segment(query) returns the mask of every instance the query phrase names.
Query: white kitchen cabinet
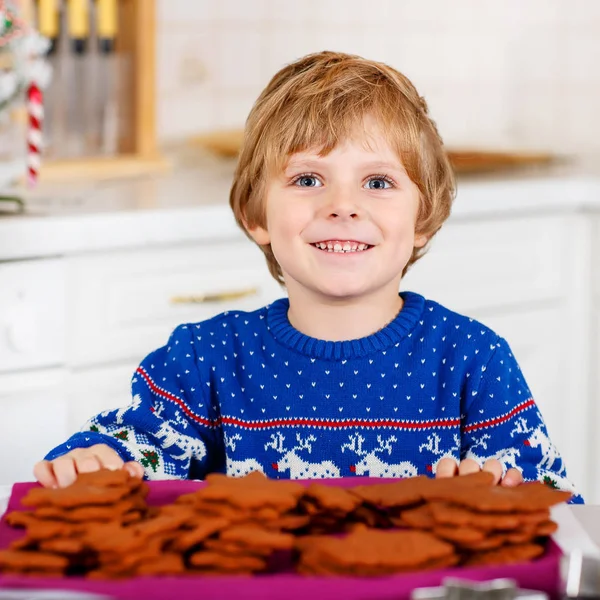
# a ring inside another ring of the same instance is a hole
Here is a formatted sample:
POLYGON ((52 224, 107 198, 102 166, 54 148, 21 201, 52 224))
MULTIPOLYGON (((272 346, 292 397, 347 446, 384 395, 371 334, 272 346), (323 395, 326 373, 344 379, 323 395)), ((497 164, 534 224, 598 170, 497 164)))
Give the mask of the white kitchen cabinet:
POLYGON ((33 481, 32 469, 35 463, 43 458, 50 449, 65 440, 68 433, 68 407, 65 392, 67 373, 64 369, 51 369, 24 373, 0 375, 0 468, 0 486, 19 481, 33 481))
POLYGON ((587 497, 592 493, 588 469, 595 469, 600 478, 600 468, 592 466, 589 456, 591 438, 586 429, 586 416, 591 410, 589 397, 584 394, 574 401, 570 400, 575 381, 585 377, 586 350, 572 346, 573 336, 582 319, 579 303, 585 294, 573 296, 575 277, 581 279, 573 264, 589 253, 589 220, 580 216, 550 215, 506 217, 484 220, 450 221, 433 240, 429 253, 410 270, 403 282, 403 288, 415 290, 455 311, 479 320, 508 341, 547 424, 551 438, 564 457, 569 471, 569 476, 587 497))
POLYGON ((131 402, 131 380, 138 363, 133 361, 119 364, 86 369, 78 369, 73 371, 69 378, 66 391, 68 407, 68 417, 67 428, 70 435, 80 430, 91 417, 101 412, 124 406, 131 402))
POLYGON ((466 220, 451 219, 432 240, 426 255, 409 270, 402 284, 403 289, 414 290, 457 311, 468 315, 484 308, 497 308, 504 311, 511 306, 519 306, 558 297, 565 292, 562 288, 564 271, 563 256, 568 240, 561 215, 542 215, 535 217, 529 216, 466 220))
POLYGON ((253 310, 282 295, 281 287, 270 277, 262 252, 239 233, 239 237, 212 243, 167 248, 77 256, 68 258, 69 319, 68 328, 68 362, 75 366, 92 365, 141 358, 150 351, 165 344, 171 331, 180 323, 201 321, 226 310, 253 310), (194 303, 201 296, 203 301, 194 303))
POLYGON ((63 364, 65 359, 65 277, 63 260, 55 259, 31 261, 17 261, 9 263, 0 263, 0 372, 12 372, 23 369, 49 367, 63 364))
POLYGON ((474 316, 484 322, 508 341, 537 404, 547 425, 550 437, 562 455, 568 468, 569 477, 581 491, 589 492, 588 459, 583 442, 588 438, 580 429, 585 426, 585 422, 571 420, 569 415, 570 403, 566 401, 569 394, 569 383, 564 366, 566 356, 570 351, 565 342, 564 307, 558 304, 532 309, 487 315, 483 312, 474 316))
POLYGON ((485 221, 451 222, 434 238, 431 249, 409 272, 403 282, 403 288, 415 290, 457 312, 479 320, 508 341, 538 402, 543 409, 551 430, 558 430, 560 422, 559 405, 565 387, 559 367, 564 349, 564 307, 566 266, 562 258, 568 243, 564 221, 556 216, 543 217, 508 218, 485 221))
POLYGON ((507 340, 527 382, 534 398, 541 410, 552 438, 558 444, 563 422, 563 400, 567 385, 562 376, 561 366, 563 359, 564 346, 561 342, 560 332, 557 332, 557 323, 560 327, 562 313, 559 307, 546 307, 541 309, 517 311, 501 314, 477 314, 476 318, 482 321, 507 340))
POLYGON ((90 417, 102 411, 122 406, 131 401, 130 382, 135 369, 144 356, 166 342, 173 328, 183 322, 202 320, 222 311, 234 309, 253 310, 282 295, 281 288, 268 274, 262 253, 241 236, 224 242, 134 252, 130 251, 0 263, 0 440, 0 485, 32 479, 32 466, 51 449, 80 429, 90 417), (199 304, 171 302, 172 298, 204 295, 215 300, 199 304), (39 369, 56 365, 57 369, 39 369))
POLYGON ((590 352, 589 360, 591 375, 590 404, 586 434, 591 441, 589 458, 588 462, 590 479, 592 480, 593 489, 590 495, 595 501, 600 503, 600 217, 594 216, 591 226, 591 244, 592 248, 591 257, 592 285, 591 299, 592 321, 591 327, 592 345, 590 352))
POLYGON ((588 474, 588 478, 591 474, 591 485, 590 496, 596 503, 600 503, 600 400, 600 304, 599 302, 594 312, 593 323, 593 346, 591 358, 594 366, 593 372, 592 395, 590 405, 589 418, 587 423, 586 434, 590 441, 588 464, 589 469, 588 474))

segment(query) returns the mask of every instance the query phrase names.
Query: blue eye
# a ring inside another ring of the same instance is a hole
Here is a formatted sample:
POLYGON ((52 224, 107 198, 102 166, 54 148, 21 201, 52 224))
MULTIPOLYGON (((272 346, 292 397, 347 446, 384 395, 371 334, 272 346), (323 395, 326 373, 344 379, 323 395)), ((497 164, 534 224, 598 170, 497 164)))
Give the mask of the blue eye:
POLYGON ((294 185, 301 187, 321 187, 322 183, 316 176, 310 175, 303 175, 294 180, 294 185))
POLYGON ((382 177, 375 177, 370 179, 366 182, 365 187, 368 189, 378 190, 383 189, 388 189, 392 187, 392 182, 386 178, 382 177))

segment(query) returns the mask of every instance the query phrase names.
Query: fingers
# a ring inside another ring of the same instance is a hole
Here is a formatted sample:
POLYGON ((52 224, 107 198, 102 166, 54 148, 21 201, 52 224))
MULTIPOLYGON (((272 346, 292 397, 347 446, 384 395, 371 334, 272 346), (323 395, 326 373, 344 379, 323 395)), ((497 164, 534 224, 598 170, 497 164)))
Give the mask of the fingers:
MULTIPOLYGON (((468 458, 461 461, 458 465, 455 459, 449 458, 444 458, 439 461, 436 471, 436 477, 441 478, 465 475, 476 473, 482 470, 478 463, 474 460, 468 458)), ((503 471, 502 464, 496 460, 487 460, 482 469, 494 473, 495 483, 498 483, 501 479, 503 471)))
POLYGON ((145 472, 143 467, 139 462, 131 461, 124 464, 124 468, 134 477, 143 478, 145 472))
POLYGON ((82 456, 79 460, 75 459, 75 465, 77 473, 89 473, 97 471, 102 468, 102 464, 98 456, 86 454, 82 456))
POLYGON ((53 467, 51 461, 44 460, 39 462, 34 466, 33 473, 35 478, 42 486, 50 488, 54 488, 58 487, 58 483, 54 474, 53 467))
POLYGON ((438 463, 436 470, 436 478, 441 478, 452 477, 458 475, 465 475, 481 471, 479 465, 475 460, 469 459, 464 459, 458 465, 456 459, 452 458, 443 458, 438 463))
POLYGON ((57 483, 57 487, 66 487, 72 484, 76 480, 77 474, 74 457, 69 453, 52 461, 53 472, 57 483))
MULTIPOLYGON (((125 464, 116 451, 103 443, 89 448, 76 449, 52 461, 41 461, 34 466, 34 474, 37 480, 45 487, 65 487, 74 483, 79 473, 88 473, 97 471, 103 468, 114 470, 122 469, 125 464)), ((126 463, 126 468, 131 475, 142 478, 145 470, 140 464, 133 461, 126 463)))
MULTIPOLYGON (((115 450, 104 444, 99 444, 89 448, 89 450, 98 463, 98 467, 94 469, 94 471, 103 468, 111 470, 117 470, 123 468, 124 462, 115 450)), ((78 467, 80 463, 78 460, 78 467)), ((87 456, 82 458, 87 458, 87 456)))
POLYGON ((489 459, 483 464, 482 470, 492 473, 494 476, 494 485, 498 484, 501 480, 504 472, 504 468, 501 462, 496 459, 489 459))
POLYGON ((474 460, 468 458, 461 461, 459 466, 458 473, 460 475, 466 475, 479 472, 481 470, 479 464, 474 460))
POLYGON ((481 470, 491 472, 494 476, 494 485, 499 483, 506 487, 515 487, 519 485, 524 481, 521 472, 517 469, 509 469, 504 477, 502 477, 504 470, 502 463, 496 459, 490 459, 485 462, 481 469, 479 465, 474 459, 463 459, 458 466, 455 459, 451 458, 444 458, 439 461, 436 470, 436 478, 446 478, 453 477, 457 475, 466 475, 479 472, 481 470))
POLYGON ((438 462, 435 474, 436 478, 446 478, 456 476, 458 468, 457 461, 452 458, 443 458, 438 462))
POLYGON ((502 486, 507 487, 515 487, 523 483, 524 479, 522 473, 518 469, 512 468, 507 471, 507 472, 504 478, 501 483, 502 486))

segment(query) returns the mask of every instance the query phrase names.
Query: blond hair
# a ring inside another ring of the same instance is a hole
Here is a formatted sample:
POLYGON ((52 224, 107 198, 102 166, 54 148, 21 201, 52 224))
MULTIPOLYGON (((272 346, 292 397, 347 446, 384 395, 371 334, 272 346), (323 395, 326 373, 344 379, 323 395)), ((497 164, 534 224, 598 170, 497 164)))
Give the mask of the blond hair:
MULTIPOLYGON (((426 103, 409 80, 392 67, 356 56, 337 52, 322 52, 306 56, 284 67, 274 76, 258 98, 247 118, 243 141, 230 195, 230 204, 237 222, 248 235, 247 228, 266 227, 265 204, 264 200, 267 181, 270 175, 283 169, 292 154, 319 147, 321 155, 326 155, 339 143, 353 136, 367 115, 375 118, 391 147, 398 155, 408 175, 420 191, 420 201, 416 225, 416 234, 426 235, 430 240, 449 216, 455 189, 453 172, 435 124, 429 117, 426 103)), ((283 276, 270 245, 261 246, 273 277, 283 284, 283 276)), ((415 249, 402 274, 424 254, 426 247, 415 249)))

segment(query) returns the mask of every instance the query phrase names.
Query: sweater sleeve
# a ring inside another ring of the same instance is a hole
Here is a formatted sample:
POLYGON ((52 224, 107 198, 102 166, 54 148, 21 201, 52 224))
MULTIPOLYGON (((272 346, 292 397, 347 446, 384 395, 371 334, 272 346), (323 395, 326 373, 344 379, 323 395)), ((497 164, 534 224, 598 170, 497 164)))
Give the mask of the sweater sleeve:
POLYGON ((568 480, 564 463, 559 453, 549 437, 546 426, 518 364, 506 340, 499 338, 487 364, 481 366, 477 377, 472 377, 471 386, 466 386, 462 425, 462 439, 461 458, 472 458, 482 465, 487 459, 494 458, 501 462, 505 471, 509 468, 515 468, 521 471, 525 481, 539 480, 553 487, 573 492, 572 503, 583 503, 582 498, 576 493, 574 485, 568 480))
POLYGON ((190 326, 184 324, 175 329, 166 345, 148 355, 136 370, 132 380, 132 402, 123 408, 103 412, 90 419, 81 431, 46 455, 46 460, 52 460, 74 449, 102 443, 110 446, 126 461, 134 460, 143 465, 147 479, 164 479, 203 478, 216 458, 213 454, 223 452, 220 440, 220 421, 216 406, 211 403, 206 382, 201 381, 190 326))

